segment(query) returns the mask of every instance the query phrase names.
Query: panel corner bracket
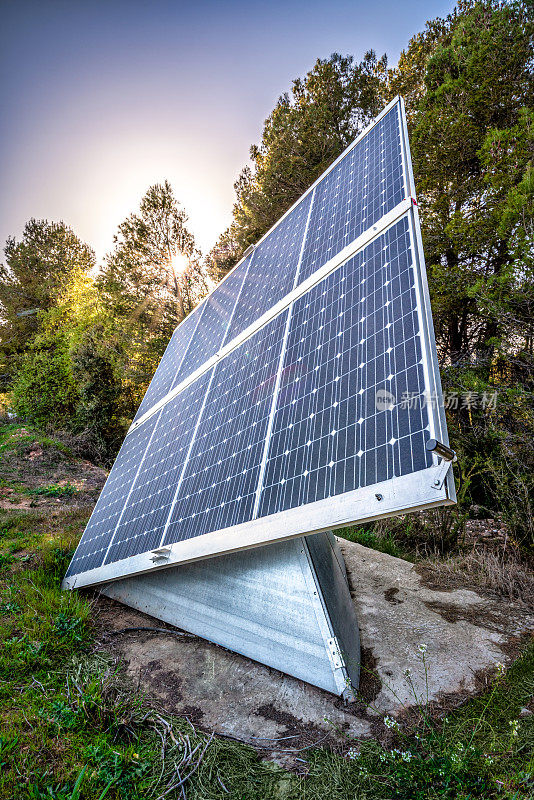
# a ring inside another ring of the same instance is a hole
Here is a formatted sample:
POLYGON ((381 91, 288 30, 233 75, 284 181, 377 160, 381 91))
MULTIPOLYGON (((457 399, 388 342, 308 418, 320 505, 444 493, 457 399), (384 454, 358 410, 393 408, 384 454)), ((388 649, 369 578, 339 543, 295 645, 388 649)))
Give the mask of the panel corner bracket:
POLYGON ((455 451, 451 448, 435 439, 429 439, 426 443, 426 449, 440 457, 441 461, 433 472, 432 487, 437 490, 441 490, 453 463, 457 461, 457 456, 455 451))

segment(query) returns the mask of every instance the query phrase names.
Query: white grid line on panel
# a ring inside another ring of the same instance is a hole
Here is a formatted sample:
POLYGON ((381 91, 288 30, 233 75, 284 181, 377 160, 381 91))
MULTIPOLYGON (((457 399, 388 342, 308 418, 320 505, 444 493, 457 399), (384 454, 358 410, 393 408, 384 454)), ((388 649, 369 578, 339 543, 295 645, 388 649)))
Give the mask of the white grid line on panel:
MULTIPOLYGON (((160 542, 159 547, 163 545, 170 523, 174 509, 189 461, 190 456, 195 442, 197 433, 203 416, 212 383, 215 373, 215 365, 214 365, 209 379, 204 398, 191 439, 190 444, 184 462, 165 524, 160 542)), ((221 341, 223 341, 229 328, 240 298, 246 275, 242 282, 231 314, 230 315, 221 341)), ((247 272, 254 257, 254 253, 252 253, 247 272)))
MULTIPOLYGON (((263 484, 273 423, 276 409, 278 395, 289 333, 293 307, 292 302, 288 310, 288 315, 285 328, 278 369, 274 388, 273 395, 261 464, 252 516, 253 520, 257 517, 263 484)), ((297 286, 302 259, 310 220, 314 203, 315 190, 313 190, 304 232, 293 284, 293 289, 297 286)))
POLYGON ((127 495, 120 514, 104 556, 102 562, 104 565, 110 549, 112 545, 124 513, 133 490, 139 475, 152 440, 159 423, 162 411, 160 411, 142 457, 139 463, 138 468, 127 495))

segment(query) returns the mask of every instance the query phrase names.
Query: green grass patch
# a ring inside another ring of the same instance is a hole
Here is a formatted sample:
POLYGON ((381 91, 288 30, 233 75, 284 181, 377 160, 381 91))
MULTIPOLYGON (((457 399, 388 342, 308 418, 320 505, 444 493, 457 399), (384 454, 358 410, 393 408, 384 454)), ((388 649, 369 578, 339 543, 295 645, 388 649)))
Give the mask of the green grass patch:
POLYGON ((40 445, 43 450, 48 449, 53 449, 65 456, 69 457, 73 457, 72 450, 67 446, 61 442, 43 433, 29 424, 25 424, 20 423, 9 423, 0 425, 0 456, 7 451, 14 450, 21 452, 30 445, 36 442, 40 445))
POLYGON ((349 541, 357 543, 374 550, 385 553, 392 556, 409 560, 413 560, 413 556, 399 545, 398 541, 394 537, 390 530, 383 535, 379 535, 371 528, 350 526, 335 531, 336 535, 349 541))
POLYGON ((26 489, 25 492, 30 495, 53 497, 71 497, 77 493, 77 488, 68 482, 62 485, 54 484, 39 487, 32 489, 26 489))

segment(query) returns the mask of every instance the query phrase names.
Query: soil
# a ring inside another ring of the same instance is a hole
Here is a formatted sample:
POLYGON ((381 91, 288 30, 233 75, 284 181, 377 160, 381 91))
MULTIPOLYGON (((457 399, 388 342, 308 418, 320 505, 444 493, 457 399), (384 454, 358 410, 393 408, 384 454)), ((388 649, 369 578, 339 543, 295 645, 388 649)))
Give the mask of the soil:
POLYGON ((10 436, 8 443, 0 453, 0 508, 7 510, 22 510, 46 507, 50 508, 71 507, 77 505, 86 505, 95 503, 107 477, 107 471, 87 461, 75 457, 59 444, 46 439, 42 441, 33 438, 32 434, 27 428, 20 428, 10 436))

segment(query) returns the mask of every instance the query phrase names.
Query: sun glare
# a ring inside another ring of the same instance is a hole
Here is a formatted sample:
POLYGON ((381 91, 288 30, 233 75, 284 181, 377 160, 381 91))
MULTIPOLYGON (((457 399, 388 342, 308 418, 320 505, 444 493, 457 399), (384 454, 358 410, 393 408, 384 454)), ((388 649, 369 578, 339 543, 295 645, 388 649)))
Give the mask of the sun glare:
POLYGON ((173 255, 171 259, 171 266, 174 273, 177 276, 184 274, 189 266, 189 258, 184 253, 178 252, 173 255))

